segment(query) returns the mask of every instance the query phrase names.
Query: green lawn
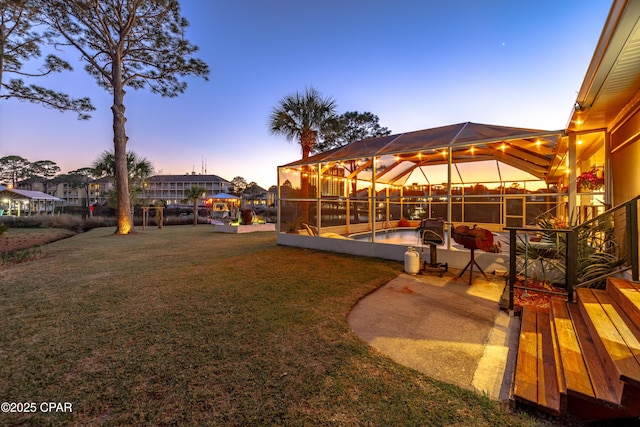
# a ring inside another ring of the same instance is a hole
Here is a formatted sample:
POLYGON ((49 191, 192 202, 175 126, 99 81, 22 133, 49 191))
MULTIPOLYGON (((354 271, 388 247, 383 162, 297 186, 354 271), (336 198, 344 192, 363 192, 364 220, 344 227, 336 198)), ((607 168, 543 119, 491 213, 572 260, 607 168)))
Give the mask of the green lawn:
POLYGON ((438 382, 397 364, 371 348, 350 331, 346 316, 357 300, 401 273, 402 263, 276 246, 274 232, 234 235, 213 233, 211 226, 171 226, 129 236, 112 236, 113 229, 97 229, 48 245, 39 259, 6 267, 0 273, 0 401, 13 402, 71 402, 72 413, 0 414, 0 425, 224 425, 340 426, 351 425, 398 426, 450 425, 487 426, 537 425, 535 420, 510 413, 506 407, 471 392, 438 382))

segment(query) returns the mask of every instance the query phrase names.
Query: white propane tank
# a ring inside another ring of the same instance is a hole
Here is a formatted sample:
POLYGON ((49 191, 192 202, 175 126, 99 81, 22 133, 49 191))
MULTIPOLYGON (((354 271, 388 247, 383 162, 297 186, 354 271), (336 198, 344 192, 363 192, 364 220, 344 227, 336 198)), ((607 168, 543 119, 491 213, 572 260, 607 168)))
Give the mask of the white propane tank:
POLYGON ((419 253, 415 251, 414 247, 408 247, 404 255, 405 272, 409 274, 417 274, 420 269, 420 257, 419 253))

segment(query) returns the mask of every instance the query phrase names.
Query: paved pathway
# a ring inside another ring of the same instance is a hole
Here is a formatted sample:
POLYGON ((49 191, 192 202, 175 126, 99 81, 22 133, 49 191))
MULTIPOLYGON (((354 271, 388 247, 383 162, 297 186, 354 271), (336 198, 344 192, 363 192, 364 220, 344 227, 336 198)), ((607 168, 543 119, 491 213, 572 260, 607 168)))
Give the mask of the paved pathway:
POLYGON ((468 286, 468 274, 459 279, 454 269, 441 278, 434 274, 414 275, 402 274, 359 302, 349 315, 349 322, 353 331, 381 352, 399 363, 417 370, 436 379, 483 393, 494 399, 508 399, 514 359, 519 331, 519 318, 510 317, 499 309, 499 303, 504 287, 504 280, 491 275, 488 282, 482 275, 474 276, 473 285, 468 286))

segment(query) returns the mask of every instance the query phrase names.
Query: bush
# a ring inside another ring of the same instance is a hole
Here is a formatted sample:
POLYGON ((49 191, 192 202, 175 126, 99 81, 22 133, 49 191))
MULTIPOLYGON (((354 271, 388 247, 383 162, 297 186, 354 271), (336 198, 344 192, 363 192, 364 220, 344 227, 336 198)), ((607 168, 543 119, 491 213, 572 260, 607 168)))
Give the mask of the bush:
POLYGON ((32 216, 22 217, 6 216, 2 217, 2 223, 10 228, 39 228, 41 225, 43 216, 32 216))
POLYGON ((66 229, 77 233, 87 231, 94 228, 109 226, 115 226, 117 222, 116 218, 110 217, 90 217, 86 219, 79 216, 64 214, 57 214, 53 215, 40 215, 20 217, 9 217, 3 218, 0 227, 4 226, 14 228, 57 228, 66 229))
MULTIPOLYGON (((96 216, 92 216, 85 218, 76 215, 64 214, 56 214, 54 215, 41 215, 21 217, 6 217, 1 219, 0 226, 0 235, 2 234, 1 230, 3 226, 9 228, 57 228, 66 229, 78 233, 84 232, 99 227, 117 227, 117 217, 96 216)), ((193 225, 193 217, 191 213, 191 216, 187 215, 164 216, 164 225, 193 225)), ((134 219, 134 226, 142 226, 142 217, 136 216, 134 219)), ((208 224, 205 216, 198 216, 198 224, 208 224)), ((148 226, 156 225, 154 219, 150 218, 148 226)))
POLYGON ((28 261, 36 258, 42 254, 42 248, 38 246, 32 248, 16 250, 0 254, 0 264, 11 263, 19 263, 28 261))

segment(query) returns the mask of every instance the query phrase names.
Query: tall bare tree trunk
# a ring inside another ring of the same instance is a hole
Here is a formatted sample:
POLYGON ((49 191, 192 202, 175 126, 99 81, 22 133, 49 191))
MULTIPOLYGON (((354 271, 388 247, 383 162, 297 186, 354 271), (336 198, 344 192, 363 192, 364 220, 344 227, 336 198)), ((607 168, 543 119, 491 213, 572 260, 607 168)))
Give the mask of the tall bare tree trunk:
POLYGON ((126 154, 126 146, 128 139, 126 135, 125 124, 126 122, 124 100, 125 92, 122 80, 121 64, 119 60, 114 60, 113 65, 113 104, 111 108, 113 113, 114 149, 115 171, 117 198, 117 234, 128 234, 133 231, 132 212, 129 191, 128 172, 126 154))

